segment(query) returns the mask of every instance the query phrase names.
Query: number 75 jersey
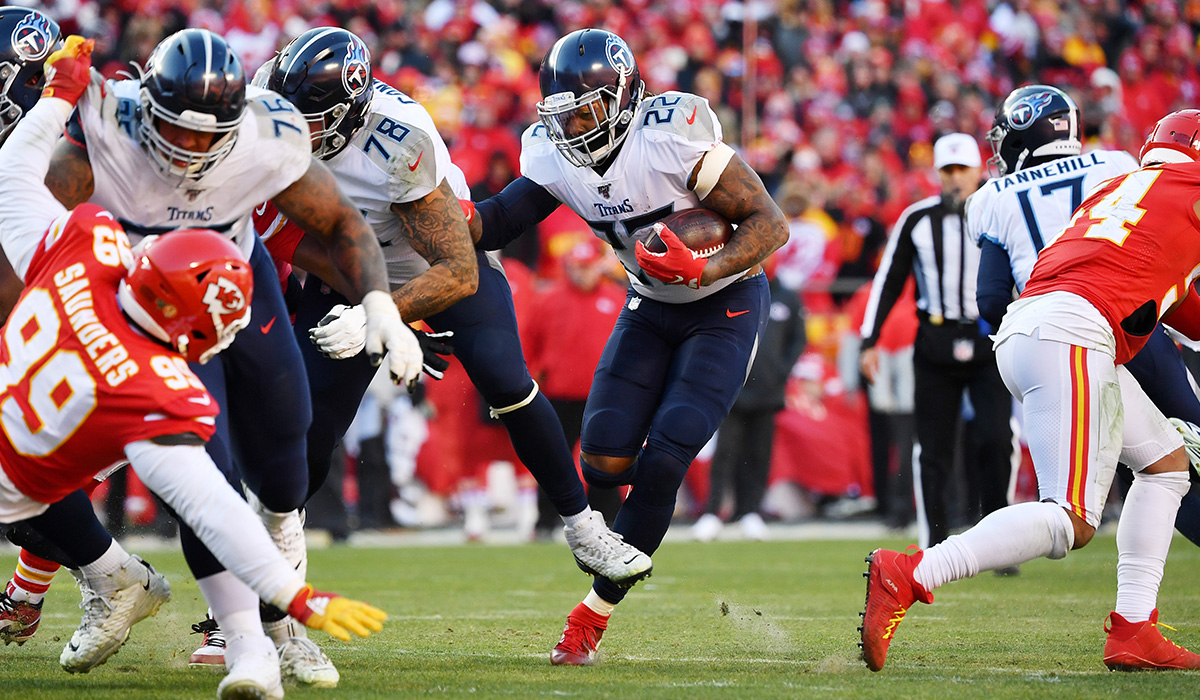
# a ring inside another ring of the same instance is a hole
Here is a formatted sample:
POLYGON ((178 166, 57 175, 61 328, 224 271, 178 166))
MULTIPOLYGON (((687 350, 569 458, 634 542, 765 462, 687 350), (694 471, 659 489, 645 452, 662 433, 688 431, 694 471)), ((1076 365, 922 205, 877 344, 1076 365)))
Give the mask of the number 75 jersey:
POLYGON ((1200 197, 1200 162, 1147 167, 1110 180, 1083 201, 1065 231, 1041 253, 1021 298, 1061 291, 1073 293, 1089 301, 1107 320, 1116 340, 1115 362, 1119 365, 1129 360, 1144 344, 1158 321, 1173 304, 1188 294, 1192 283, 1200 273, 1200 222, 1194 209, 1200 197))
POLYGON ((1138 167, 1136 160, 1125 151, 1094 151, 1083 155, 1057 159, 1045 164, 988 180, 979 190, 971 195, 967 203, 966 220, 968 235, 979 246, 985 238, 998 245, 1007 253, 1018 292, 1023 291, 1040 252, 1058 236, 1088 193, 1110 178, 1133 171, 1138 167))
POLYGON ((132 257, 126 235, 105 209, 86 203, 54 221, 34 253, 25 278, 26 287, 0 335, 0 465, 18 490, 36 501, 54 503, 85 484, 110 465, 125 459, 126 444, 155 437, 190 433, 204 441, 212 435, 218 407, 182 356, 134 329, 117 302, 117 288, 132 257))

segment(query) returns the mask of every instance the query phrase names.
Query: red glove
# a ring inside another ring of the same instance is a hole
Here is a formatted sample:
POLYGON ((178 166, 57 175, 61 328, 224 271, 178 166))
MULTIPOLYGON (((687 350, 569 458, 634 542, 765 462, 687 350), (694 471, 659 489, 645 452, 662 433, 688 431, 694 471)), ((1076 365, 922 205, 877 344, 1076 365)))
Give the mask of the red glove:
POLYGON ((295 619, 308 627, 324 630, 331 635, 344 641, 350 641, 350 631, 361 637, 368 637, 372 631, 377 632, 382 631, 382 623, 387 617, 386 613, 366 603, 342 597, 333 593, 316 591, 307 583, 296 595, 288 606, 287 612, 295 619))
POLYGON ((91 57, 94 47, 94 39, 84 40, 82 36, 72 35, 67 38, 63 47, 53 53, 47 58, 44 69, 46 82, 42 93, 42 97, 58 97, 75 105, 89 85, 90 80, 91 57))
POLYGON ((699 289, 701 276, 708 259, 700 256, 685 246, 671 230, 661 223, 654 223, 654 230, 667 248, 666 252, 656 253, 649 251, 641 241, 636 242, 635 255, 639 266, 651 276, 668 284, 682 284, 694 289, 699 289))
POLYGON ((471 200, 458 199, 459 202, 466 220, 469 224, 474 219, 476 212, 475 203, 471 200))

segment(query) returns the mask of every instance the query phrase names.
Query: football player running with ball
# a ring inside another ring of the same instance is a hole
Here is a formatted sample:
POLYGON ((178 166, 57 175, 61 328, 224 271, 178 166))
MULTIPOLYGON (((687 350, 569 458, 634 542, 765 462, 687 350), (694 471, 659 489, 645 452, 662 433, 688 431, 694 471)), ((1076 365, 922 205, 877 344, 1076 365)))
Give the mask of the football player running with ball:
MULTIPOLYGON (((167 502, 251 594, 291 613, 297 620, 346 640, 381 630, 385 614, 369 605, 314 590, 279 552, 250 506, 231 488, 203 447, 213 433, 218 406, 187 362, 206 363, 231 344, 239 330, 249 325, 254 288, 251 269, 234 244, 212 230, 184 230, 145 239, 135 253, 115 216, 93 203, 66 210, 43 184, 55 142, 88 83, 92 43, 74 35, 47 60, 45 93, 0 148, 0 242, 26 286, 0 336, 0 359, 6 377, 0 407, 4 431, 0 447, 0 523, 25 522, 74 559, 84 594, 84 617, 59 660, 66 671, 86 673, 118 651, 133 624, 155 613, 171 596, 168 581, 138 557, 128 554, 100 525, 81 490, 99 474, 127 461, 144 483, 167 502), (90 517, 66 523, 51 513, 51 505, 65 501, 80 503, 90 517)), ((220 698, 283 698, 278 657, 259 621, 257 609, 239 610, 211 596, 210 603, 230 633, 226 675, 217 690, 220 698)))
POLYGON ((1117 529, 1117 592, 1115 610, 1108 616, 1103 661, 1112 670, 1200 669, 1200 656, 1165 639, 1158 629, 1157 597, 1180 500, 1189 490, 1189 464, 1182 437, 1123 366, 1146 345, 1160 320, 1191 339, 1200 339, 1200 298, 1192 285, 1200 269, 1200 111, 1188 110, 1161 119, 1141 150, 1141 169, 1109 179, 1085 197, 1064 231, 1040 253, 1020 298, 1010 306, 995 336, 997 363, 1007 388, 1022 403, 1039 489, 1039 500, 993 511, 972 528, 933 547, 907 555, 879 548, 869 556, 866 606, 861 634, 864 660, 872 671, 882 670, 897 627, 914 601, 933 603, 933 590, 949 582, 1042 557, 1060 559, 1089 543, 1098 526, 1118 460, 1135 472, 1117 529))
MULTIPOLYGON (((522 139, 522 176, 493 198, 478 204, 479 247, 495 251, 564 203, 586 220, 597 236, 611 245, 631 280, 627 300, 596 369, 583 420, 581 466, 586 481, 600 488, 632 485, 612 527, 630 544, 651 555, 658 548, 669 526, 678 489, 692 460, 725 418, 745 381, 756 341, 765 324, 770 293, 760 263, 788 239, 786 221, 754 171, 725 143, 715 114, 704 99, 681 91, 647 96, 633 52, 619 36, 599 29, 582 29, 558 39, 544 58, 539 75, 542 98, 537 107, 541 122, 526 129, 522 139), (658 222, 673 212, 699 206, 715 211, 737 227, 730 240, 710 257, 698 257, 658 222), (654 254, 643 245, 657 230, 667 252, 654 254)), ((614 607, 624 598, 628 587, 598 576, 585 599, 570 612, 562 637, 550 655, 554 665, 591 665, 614 607)))
MULTIPOLYGON (((518 456, 545 489, 564 521, 567 541, 580 566, 631 584, 653 567, 649 557, 620 540, 590 508, 555 411, 528 372, 522 353, 510 288, 496 260, 474 249, 458 197, 469 199, 469 191, 425 107, 372 76, 368 51, 361 39, 347 30, 327 27, 310 30, 292 41, 261 69, 255 80, 289 98, 312 124, 314 154, 328 165, 344 192, 364 212, 385 252, 393 300, 406 320, 423 319, 444 338, 452 334, 455 356, 507 431, 518 456)), ((298 227, 267 210, 255 220, 275 260, 295 261, 309 273, 297 313, 296 334, 310 333, 316 344, 302 343, 312 391, 315 419, 309 435, 310 480, 319 484, 327 474, 334 447, 348 428, 374 372, 361 352, 364 328, 362 310, 331 289, 337 287, 337 275, 323 256, 313 254, 313 243, 298 227)))

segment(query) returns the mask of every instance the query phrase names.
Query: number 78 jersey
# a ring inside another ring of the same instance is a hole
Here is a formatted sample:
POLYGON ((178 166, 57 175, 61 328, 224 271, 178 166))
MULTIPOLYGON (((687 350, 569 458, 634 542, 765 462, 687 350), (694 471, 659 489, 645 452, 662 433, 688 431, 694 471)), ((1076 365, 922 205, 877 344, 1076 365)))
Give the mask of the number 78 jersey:
POLYGON ((988 180, 982 187, 969 198, 966 211, 967 233, 978 246, 986 239, 1001 247, 1008 256, 1018 293, 1023 291, 1040 253, 1067 225, 1073 213, 1082 202, 1086 194, 1110 178, 1134 171, 1138 166, 1136 160, 1125 151, 1094 151, 1086 154, 1057 159, 1045 164, 988 180))
POLYGON ((1087 299, 1106 319, 1116 339, 1116 364, 1127 362, 1142 347, 1159 319, 1174 303, 1185 296, 1200 272, 1200 220, 1193 209, 1200 197, 1200 162, 1147 167, 1110 180, 1086 198, 1063 233, 1043 251, 1032 272, 1022 298, 1063 290, 1087 299))
POLYGON ((33 254, 25 278, 26 287, 0 335, 0 465, 18 490, 36 501, 54 503, 89 482, 97 473, 125 458, 124 448, 129 443, 161 436, 191 433, 205 441, 212 435, 218 406, 181 356, 133 328, 119 307, 116 290, 132 257, 126 236, 107 211, 86 203, 55 221, 33 254))

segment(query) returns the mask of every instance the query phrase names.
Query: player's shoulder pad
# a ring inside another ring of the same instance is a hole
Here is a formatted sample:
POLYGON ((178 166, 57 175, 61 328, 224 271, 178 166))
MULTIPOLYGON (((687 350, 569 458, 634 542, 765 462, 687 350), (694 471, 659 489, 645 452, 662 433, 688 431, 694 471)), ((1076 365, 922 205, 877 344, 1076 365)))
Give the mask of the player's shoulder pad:
POLYGON ((260 141, 280 144, 287 148, 297 148, 307 154, 311 153, 308 122, 298 109, 287 99, 272 91, 254 86, 246 86, 248 111, 245 118, 255 120, 260 141))
POLYGON ((1121 150, 1111 150, 1102 152, 1105 159, 1111 162, 1111 166, 1115 172, 1122 174, 1131 172, 1140 168, 1140 163, 1137 158, 1125 151, 1121 150))
POLYGON ((422 190, 426 193, 436 189, 442 179, 438 173, 438 161, 435 149, 445 147, 440 138, 430 134, 424 126, 389 113, 372 109, 358 136, 354 140, 354 145, 361 148, 368 159, 386 174, 393 201, 407 201, 411 198, 404 193, 422 190))
POLYGON ((991 192, 988 188, 983 187, 968 195, 964 207, 964 224, 968 236, 976 245, 980 245, 982 236, 986 233, 984 218, 991 192))
POLYGON ((720 140, 722 136, 721 128, 716 116, 705 98, 689 93, 670 91, 658 95, 644 98, 635 113, 634 122, 649 134, 656 132, 675 135, 688 141, 701 142, 715 142, 720 140))
POLYGON ((548 185, 561 179, 562 165, 568 161, 560 157, 557 146, 550 140, 547 128, 540 121, 530 125, 523 133, 521 139, 522 148, 520 158, 521 174, 539 185, 548 185))

